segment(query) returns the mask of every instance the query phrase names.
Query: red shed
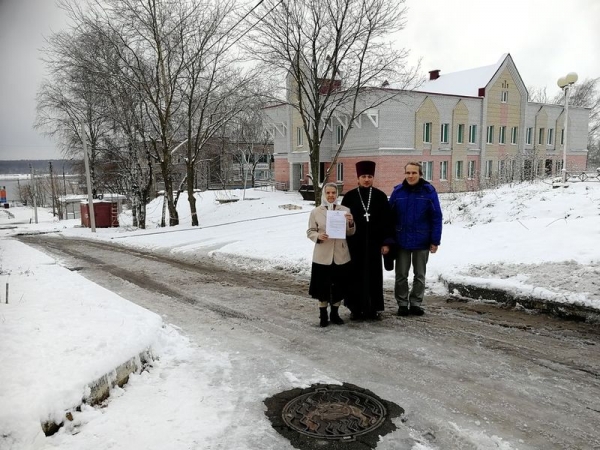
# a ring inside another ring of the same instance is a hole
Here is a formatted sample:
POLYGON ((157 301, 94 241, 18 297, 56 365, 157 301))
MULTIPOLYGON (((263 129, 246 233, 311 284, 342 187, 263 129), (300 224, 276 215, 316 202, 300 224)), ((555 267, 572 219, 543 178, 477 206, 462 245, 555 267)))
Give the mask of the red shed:
MULTIPOLYGON (((101 228, 118 227, 119 225, 118 219, 119 209, 119 203, 116 201, 111 201, 95 200, 93 203, 95 218, 95 226, 101 228)), ((81 216, 81 224, 85 227, 91 227, 88 203, 83 201, 80 206, 81 216)))

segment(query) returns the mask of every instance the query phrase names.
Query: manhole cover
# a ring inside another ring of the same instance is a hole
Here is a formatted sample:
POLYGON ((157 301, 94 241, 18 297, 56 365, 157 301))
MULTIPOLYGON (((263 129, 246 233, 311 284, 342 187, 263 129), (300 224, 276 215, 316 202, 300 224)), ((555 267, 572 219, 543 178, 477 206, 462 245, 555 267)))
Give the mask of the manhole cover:
POLYGON ((349 439, 369 432, 377 428, 386 420, 386 410, 383 404, 372 396, 356 391, 345 389, 330 390, 326 389, 318 389, 313 392, 308 393, 295 398, 285 405, 282 412, 282 417, 286 424, 300 433, 317 438, 336 439, 349 439))
POLYGON ((295 448, 303 450, 360 450, 375 449, 381 437, 396 429, 392 419, 402 416, 404 411, 400 406, 379 397, 371 391, 349 383, 340 384, 314 384, 307 388, 295 388, 275 395, 265 400, 266 414, 275 430, 288 439, 295 448))

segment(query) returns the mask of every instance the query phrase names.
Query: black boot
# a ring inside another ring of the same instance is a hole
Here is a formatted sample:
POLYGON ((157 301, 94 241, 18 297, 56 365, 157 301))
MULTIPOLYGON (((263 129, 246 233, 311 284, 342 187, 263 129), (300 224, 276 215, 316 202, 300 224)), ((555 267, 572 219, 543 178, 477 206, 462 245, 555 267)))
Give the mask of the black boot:
POLYGON ((331 308, 330 317, 330 321, 334 324, 338 325, 342 325, 345 323, 344 322, 339 315, 339 306, 333 306, 332 304, 331 308))
POLYGON ((329 324, 327 311, 327 307, 321 307, 319 308, 320 312, 320 327, 327 327, 329 324))

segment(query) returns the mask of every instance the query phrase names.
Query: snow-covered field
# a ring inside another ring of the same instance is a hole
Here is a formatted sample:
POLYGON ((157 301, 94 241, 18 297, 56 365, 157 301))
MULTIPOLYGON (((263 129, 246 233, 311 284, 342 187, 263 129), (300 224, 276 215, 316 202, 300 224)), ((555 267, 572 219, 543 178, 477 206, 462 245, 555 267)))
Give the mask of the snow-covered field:
MULTIPOLYGON (((163 357, 154 375, 143 374, 133 380, 147 395, 132 394, 127 400, 129 411, 148 409, 148 396, 160 391, 161 370, 174 370, 192 354, 202 359, 209 371, 224 363, 221 356, 204 349, 199 357, 197 347, 154 314, 133 304, 71 272, 49 257, 9 238, 17 232, 50 232, 61 236, 109 240, 122 245, 171 253, 187 258, 206 256, 228 264, 266 270, 282 270, 308 276, 313 243, 304 235, 312 205, 295 192, 247 191, 227 193, 240 201, 221 204, 217 202, 225 194, 211 191, 198 194, 199 227, 191 227, 189 208, 185 196, 178 205, 181 226, 160 229, 161 198, 148 205, 149 222, 147 230, 132 229, 129 213, 121 215, 121 228, 92 230, 80 227, 79 220, 57 221, 47 209, 38 209, 38 224, 32 223, 33 209, 21 207, 0 210, 0 434, 0 449, 77 448, 81 443, 68 439, 68 433, 76 433, 77 426, 101 421, 102 413, 90 407, 64 435, 45 440, 38 423, 58 416, 87 394, 86 384, 115 368, 116 363, 149 348, 163 357), (5 303, 5 285, 9 286, 9 304, 5 303)), ((516 292, 538 291, 553 301, 577 302, 600 310, 600 182, 573 183, 567 188, 554 189, 545 183, 514 185, 477 193, 445 194, 441 196, 445 222, 441 247, 428 264, 428 283, 431 292, 446 292, 438 277, 475 280, 516 292)), ((94 448, 146 448, 130 442, 128 447, 114 441, 94 444, 94 448)), ((201 381, 203 376, 179 371, 181 386, 201 381)), ((162 430, 147 430, 146 445, 160 445, 162 430)), ((174 408, 186 397, 184 391, 177 398, 161 400, 163 407, 174 408)), ((196 417, 208 413, 216 400, 208 395, 205 411, 192 411, 196 417)), ((179 424, 184 433, 199 423, 179 424)), ((392 274, 385 272, 385 283, 392 286, 392 274)), ((305 386, 308 380, 296 380, 296 386, 305 386)))

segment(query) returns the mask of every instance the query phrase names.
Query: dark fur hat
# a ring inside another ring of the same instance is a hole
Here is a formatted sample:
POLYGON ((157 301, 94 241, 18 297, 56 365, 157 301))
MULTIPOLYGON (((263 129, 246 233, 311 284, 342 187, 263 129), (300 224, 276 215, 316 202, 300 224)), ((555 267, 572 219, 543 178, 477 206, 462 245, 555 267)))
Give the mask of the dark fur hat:
POLYGON ((356 163, 356 167, 357 177, 359 177, 362 175, 369 175, 374 176, 376 163, 372 161, 360 161, 356 163))

